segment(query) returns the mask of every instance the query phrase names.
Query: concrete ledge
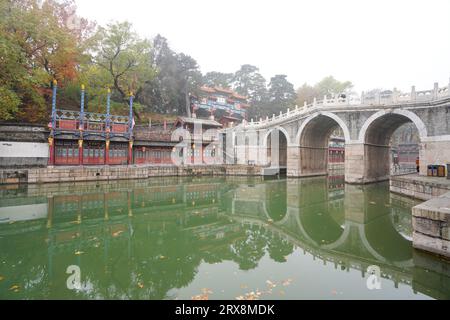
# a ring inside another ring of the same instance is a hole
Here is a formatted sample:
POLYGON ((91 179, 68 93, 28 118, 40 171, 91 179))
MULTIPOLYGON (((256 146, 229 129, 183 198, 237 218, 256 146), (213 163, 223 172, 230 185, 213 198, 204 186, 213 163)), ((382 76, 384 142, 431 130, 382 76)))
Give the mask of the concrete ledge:
POLYGON ((391 176, 390 181, 390 191, 396 193, 421 200, 429 200, 436 197, 440 196, 450 191, 450 180, 444 178, 421 176, 417 174, 408 174, 410 175, 395 176, 391 176))
POLYGON ((413 247, 419 249, 434 253, 450 259, 450 192, 449 192, 439 197, 435 198, 413 207, 412 212, 413 216, 412 220, 413 224, 413 247))
POLYGON ((0 184, 37 183, 66 182, 97 181, 123 180, 126 179, 146 179, 150 177, 171 176, 210 176, 237 175, 254 176, 261 175, 262 171, 262 167, 257 166, 237 165, 195 165, 184 166, 162 165, 158 166, 152 165, 133 165, 131 166, 85 166, 69 167, 65 166, 14 170, 5 169, 0 171, 0 184))

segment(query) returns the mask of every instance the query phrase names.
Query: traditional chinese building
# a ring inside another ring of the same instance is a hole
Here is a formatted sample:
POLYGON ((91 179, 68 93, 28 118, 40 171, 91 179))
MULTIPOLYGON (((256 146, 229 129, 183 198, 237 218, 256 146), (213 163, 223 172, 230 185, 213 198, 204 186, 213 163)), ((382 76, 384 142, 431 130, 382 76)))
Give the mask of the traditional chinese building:
POLYGON ((87 112, 84 109, 85 88, 82 85, 81 92, 81 100, 80 111, 65 110, 56 108, 57 83, 54 80, 53 87, 53 93, 51 121, 49 124, 50 132, 48 140, 49 142, 49 165, 101 165, 132 164, 133 127, 134 125, 132 114, 133 102, 133 96, 130 94, 129 111, 129 116, 110 115, 110 91, 108 90, 106 113, 102 114, 87 112))
POLYGON ((134 128, 133 159, 135 164, 172 164, 171 155, 174 150, 174 148, 178 142, 170 140, 173 130, 173 124, 169 125, 165 122, 163 126, 135 126, 134 128))
POLYGON ((184 129, 186 133, 190 133, 188 137, 181 138, 187 140, 184 148, 176 151, 179 152, 179 156, 184 158, 185 163, 199 164, 204 163, 214 163, 216 157, 217 159, 218 153, 217 147, 213 142, 217 141, 218 137, 217 130, 222 128, 222 124, 212 119, 203 119, 184 117, 178 117, 178 118, 174 125, 175 129, 181 128, 184 129), (186 155, 182 153, 186 151, 186 155))
POLYGON ((343 164, 345 160, 345 139, 341 137, 333 136, 331 136, 329 141, 328 154, 328 162, 331 164, 337 164, 341 163, 343 164))
POLYGON ((235 124, 239 123, 247 117, 247 109, 249 106, 247 102, 247 97, 238 94, 232 90, 218 87, 210 87, 204 86, 201 87, 199 96, 191 96, 191 102, 192 114, 199 118, 204 118, 215 119, 225 127, 233 126, 235 124))

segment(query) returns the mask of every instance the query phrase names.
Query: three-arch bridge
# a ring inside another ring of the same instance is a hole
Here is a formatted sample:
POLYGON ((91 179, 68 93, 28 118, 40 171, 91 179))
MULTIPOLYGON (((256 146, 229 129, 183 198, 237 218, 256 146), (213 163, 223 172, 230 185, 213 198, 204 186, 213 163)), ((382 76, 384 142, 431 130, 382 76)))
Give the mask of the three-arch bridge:
POLYGON ((413 123, 417 129, 420 140, 420 174, 425 176, 428 164, 444 165, 450 161, 450 85, 440 88, 436 82, 432 90, 418 91, 413 87, 410 93, 405 94, 395 90, 386 94, 367 96, 362 95, 361 99, 342 98, 336 97, 331 99, 326 97, 320 101, 315 100, 312 104, 282 113, 256 121, 244 122, 236 127, 224 129, 227 147, 232 146, 236 162, 241 164, 254 163, 259 165, 283 168, 287 168, 287 175, 294 177, 323 175, 327 173, 328 141, 331 133, 338 127, 342 130, 345 140, 345 181, 351 183, 368 183, 388 179, 390 171, 389 153, 391 137, 395 130, 407 122, 413 123))

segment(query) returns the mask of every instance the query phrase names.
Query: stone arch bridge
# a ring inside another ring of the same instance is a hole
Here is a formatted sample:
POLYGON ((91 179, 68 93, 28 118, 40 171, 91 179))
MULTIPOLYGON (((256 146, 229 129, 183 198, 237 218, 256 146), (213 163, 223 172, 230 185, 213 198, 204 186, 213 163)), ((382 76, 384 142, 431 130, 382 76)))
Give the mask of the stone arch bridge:
POLYGON ((351 183, 368 183, 388 179, 390 171, 390 139, 395 130, 405 123, 412 122, 417 129, 420 140, 420 174, 425 176, 428 164, 445 165, 450 159, 450 84, 441 88, 436 82, 432 90, 416 91, 414 86, 410 93, 402 93, 396 90, 369 96, 362 95, 360 99, 338 97, 330 98, 326 97, 322 100, 316 100, 311 104, 257 121, 244 122, 236 127, 225 129, 227 152, 232 148, 234 155, 232 162, 242 164, 253 163, 259 165, 286 168, 288 176, 295 177, 323 175, 327 174, 328 140, 334 128, 341 127, 345 140, 345 181, 351 183))

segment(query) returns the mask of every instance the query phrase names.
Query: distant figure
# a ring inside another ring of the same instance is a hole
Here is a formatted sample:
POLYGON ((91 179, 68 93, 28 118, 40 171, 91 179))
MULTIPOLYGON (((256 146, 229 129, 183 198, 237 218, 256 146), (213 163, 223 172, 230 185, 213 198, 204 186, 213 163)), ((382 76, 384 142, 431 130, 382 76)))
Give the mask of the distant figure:
POLYGON ((394 172, 398 172, 400 169, 399 160, 397 155, 395 154, 393 157, 393 162, 394 172))
POLYGON ((420 161, 418 156, 416 159, 416 169, 419 174, 420 168, 420 161))

